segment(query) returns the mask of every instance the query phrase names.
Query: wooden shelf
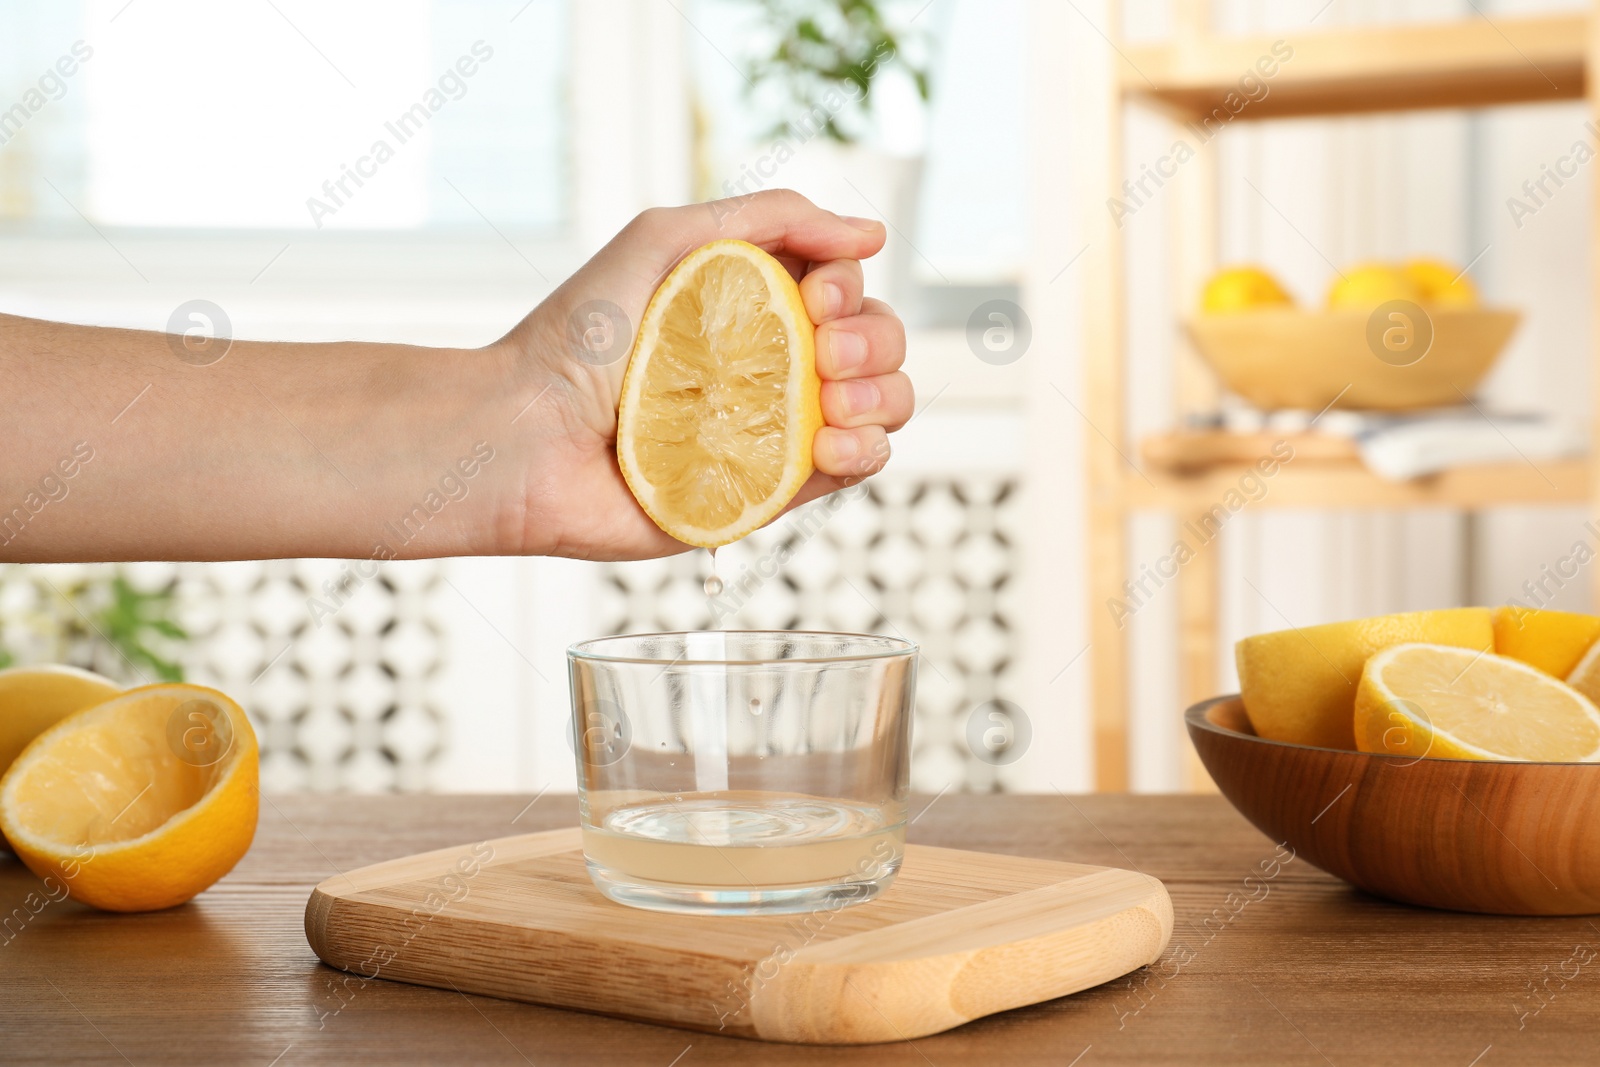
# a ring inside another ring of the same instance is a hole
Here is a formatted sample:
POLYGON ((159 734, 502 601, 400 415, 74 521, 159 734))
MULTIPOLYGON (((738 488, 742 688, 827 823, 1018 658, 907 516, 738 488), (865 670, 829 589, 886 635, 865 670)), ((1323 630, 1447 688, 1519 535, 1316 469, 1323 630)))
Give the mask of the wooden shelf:
POLYGON ((1358 446, 1352 438, 1312 432, 1235 432, 1218 429, 1170 431, 1146 436, 1139 441, 1140 467, 1148 474, 1155 471, 1178 477, 1190 477, 1220 466, 1250 464, 1270 455, 1284 444, 1290 445, 1295 462, 1353 461, 1359 459, 1358 446))
MULTIPOLYGON (((1087 108, 1075 116, 1071 150, 1086 174, 1102 174, 1112 205, 1134 184, 1148 197, 1151 177, 1164 191, 1170 284, 1177 293, 1198 292, 1219 264, 1219 153, 1195 151, 1226 125, 1239 121, 1585 100, 1590 66, 1600 66, 1600 0, 1577 12, 1525 17, 1483 15, 1476 6, 1460 21, 1328 29, 1305 28, 1228 38, 1211 31, 1217 0, 1171 0, 1171 35, 1161 43, 1112 43, 1105 109, 1087 108), (1126 112, 1131 105, 1145 105, 1174 121, 1167 133, 1190 150, 1150 162, 1130 171, 1126 112)), ((1600 489, 1600 435, 1585 458, 1477 466, 1397 484, 1378 478, 1344 447, 1308 438, 1297 444, 1295 458, 1258 483, 1252 460, 1276 442, 1234 434, 1174 433, 1133 443, 1126 424, 1130 388, 1140 383, 1128 361, 1128 258, 1122 217, 1093 202, 1082 222, 1093 256, 1082 270, 1086 408, 1096 413, 1085 451, 1088 492, 1088 611, 1096 784, 1100 789, 1125 789, 1129 781, 1129 709, 1135 633, 1109 606, 1125 596, 1125 583, 1146 564, 1131 557, 1129 516, 1158 510, 1190 524, 1220 505, 1229 515, 1271 508, 1375 510, 1434 509, 1466 511, 1533 505, 1595 506, 1600 489)), ((1172 584, 1180 706, 1219 692, 1224 649, 1219 620, 1223 574, 1219 550, 1195 550, 1193 527, 1183 535, 1192 549, 1172 584)), ((1176 330, 1171 365, 1173 426, 1218 408, 1218 383, 1188 339, 1176 330)), ((1191 758, 1184 766, 1189 788, 1206 788, 1206 772, 1191 758)), ((1046 21, 1055 34, 1082 32, 1067 14, 1046 21)), ((1600 122, 1599 84, 1588 117, 1600 122)), ((1117 25, 1118 0, 1110 0, 1110 25, 1117 25)), ((1599 301, 1591 284, 1584 296, 1599 301)))
POLYGON ((1294 50, 1271 78, 1261 79, 1270 92, 1263 99, 1250 102, 1233 117, 1245 120, 1416 109, 1470 107, 1580 99, 1586 91, 1585 60, 1589 34, 1589 17, 1582 15, 1476 18, 1462 21, 1244 38, 1194 37, 1122 49, 1128 61, 1120 65, 1120 87, 1126 95, 1150 101, 1193 120, 1222 106, 1229 93, 1240 94, 1240 79, 1263 57, 1272 57, 1275 41, 1294 50))
MULTIPOLYGON (((1270 478, 1263 478, 1265 494, 1238 510, 1247 511, 1271 507, 1367 509, 1452 508, 1471 509, 1523 505, 1580 504, 1590 500, 1590 472, 1587 460, 1579 458, 1539 462, 1535 467, 1523 462, 1462 468, 1406 482, 1390 482, 1375 476, 1358 461, 1300 459, 1280 467, 1270 478)), ((1227 464, 1186 476, 1146 469, 1144 477, 1130 469, 1122 481, 1122 505, 1128 509, 1169 511, 1196 516, 1224 500, 1254 468, 1244 464, 1227 464)))

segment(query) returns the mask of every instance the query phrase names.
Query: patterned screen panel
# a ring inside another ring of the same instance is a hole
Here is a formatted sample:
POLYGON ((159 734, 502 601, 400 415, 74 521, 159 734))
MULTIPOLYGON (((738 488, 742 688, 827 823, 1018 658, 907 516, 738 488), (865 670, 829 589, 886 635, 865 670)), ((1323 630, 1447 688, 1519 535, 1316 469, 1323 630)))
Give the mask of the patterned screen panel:
POLYGON ((182 665, 186 680, 214 686, 238 698, 251 717, 262 747, 262 784, 265 791, 418 791, 431 786, 430 770, 443 752, 447 716, 435 690, 446 646, 433 605, 443 580, 440 563, 393 563, 367 575, 342 561, 298 560, 258 563, 0 568, 0 645, 18 662, 72 662, 131 685, 161 680, 157 666, 118 652, 108 642, 111 577, 120 574, 141 592, 171 592, 170 617, 187 633, 187 640, 147 636, 151 652, 182 665))
MULTIPOLYGON (((152 653, 181 665, 188 680, 221 688, 246 706, 262 744, 262 786, 269 791, 424 791, 435 787, 452 731, 444 674, 451 643, 447 562, 392 562, 370 572, 344 561, 294 560, 245 563, 0 567, 0 645, 18 662, 73 662, 133 685, 160 679, 153 664, 117 653, 104 639, 112 578, 119 575, 141 592, 170 594, 169 615, 187 634, 185 641, 147 634, 152 653)), ((954 479, 881 478, 809 505, 746 540, 720 550, 716 562, 724 592, 709 602, 703 585, 712 560, 700 550, 670 559, 593 567, 601 632, 618 633, 708 627, 715 611, 724 627, 845 630, 903 636, 921 645, 912 786, 926 792, 1002 789, 1005 763, 972 742, 986 727, 986 707, 1015 693, 1017 482, 1010 477, 954 479)))

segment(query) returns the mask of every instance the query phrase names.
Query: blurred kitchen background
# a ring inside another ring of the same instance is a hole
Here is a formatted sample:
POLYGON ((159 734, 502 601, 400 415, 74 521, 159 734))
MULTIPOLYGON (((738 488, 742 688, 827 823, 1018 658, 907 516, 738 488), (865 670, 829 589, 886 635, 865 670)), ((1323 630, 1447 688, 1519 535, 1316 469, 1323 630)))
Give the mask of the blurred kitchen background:
MULTIPOLYGON (((1096 412, 1083 401, 1085 213, 1104 210, 1104 173, 1081 174, 1075 131, 1101 130, 1117 52, 1107 37, 1154 41, 1173 31, 1168 3, 1134 0, 1115 12, 1102 0, 238 0, 0 0, 0 312, 161 330, 186 300, 214 301, 235 337, 478 345, 497 338, 641 208, 790 185, 839 212, 885 219, 892 239, 869 284, 903 310, 921 412, 896 439, 893 463, 812 534, 787 521, 725 551, 725 580, 786 538, 798 551, 731 621, 753 627, 830 628, 901 634, 922 644, 912 785, 919 790, 1083 790, 1095 787, 1090 674, 1084 449, 1096 412), (316 221, 306 205, 432 88, 445 96, 430 122, 336 211, 316 221), (866 108, 823 104, 837 121, 817 133, 797 123, 862 55, 878 54, 866 108), (998 358, 968 325, 1015 304, 1032 332, 998 358), (75 73, 40 82, 81 41, 75 73), (477 56, 475 73, 440 82, 462 56, 477 56)), ((250 711, 263 744, 263 787, 275 790, 561 790, 573 787, 564 647, 590 635, 706 626, 705 552, 623 565, 498 558, 388 564, 320 623, 311 606, 339 581, 338 561, 0 568, 0 658, 75 661, 129 681, 175 673, 228 690, 250 711)), ((1590 168, 1517 226, 1505 201, 1585 133, 1586 106, 1573 104, 1240 124, 1201 150, 1218 153, 1221 260, 1265 263, 1307 302, 1317 303, 1337 263, 1428 253, 1471 268, 1489 303, 1522 309, 1525 323, 1478 397, 1496 409, 1590 415, 1590 168)), ((1246 633, 1389 611, 1504 601, 1585 535, 1583 505, 1480 513, 1245 511, 1221 537, 1222 686, 1232 687, 1231 640, 1246 633)), ((1166 201, 1157 196, 1126 223, 1130 396, 1123 415, 1132 440, 1170 424, 1173 324, 1198 294, 1172 291, 1166 201)), ((1142 791, 1188 785, 1171 589, 1132 621, 1129 784, 1142 791)), ((1297 36, 1350 24, 1501 17, 1584 5, 1445 0, 1217 0, 1216 29, 1297 36)), ((1157 114, 1134 111, 1122 151, 1130 174, 1168 149, 1172 134, 1157 114)), ((1172 543, 1172 519, 1147 514, 1131 526, 1129 559, 1154 560, 1172 543)), ((1589 581, 1562 587, 1554 606, 1587 610, 1589 581)))

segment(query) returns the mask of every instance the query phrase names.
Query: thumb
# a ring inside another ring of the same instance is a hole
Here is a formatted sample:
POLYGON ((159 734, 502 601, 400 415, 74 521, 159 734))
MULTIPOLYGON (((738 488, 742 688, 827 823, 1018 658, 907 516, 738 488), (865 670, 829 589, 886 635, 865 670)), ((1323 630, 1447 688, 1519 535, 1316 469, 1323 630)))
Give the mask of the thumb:
POLYGON ((749 242, 778 257, 815 262, 868 258, 881 250, 887 237, 884 225, 876 220, 843 216, 821 208, 794 190, 777 189, 676 208, 656 209, 641 214, 629 228, 660 249, 670 249, 668 267, 693 249, 716 239, 735 239, 749 242))

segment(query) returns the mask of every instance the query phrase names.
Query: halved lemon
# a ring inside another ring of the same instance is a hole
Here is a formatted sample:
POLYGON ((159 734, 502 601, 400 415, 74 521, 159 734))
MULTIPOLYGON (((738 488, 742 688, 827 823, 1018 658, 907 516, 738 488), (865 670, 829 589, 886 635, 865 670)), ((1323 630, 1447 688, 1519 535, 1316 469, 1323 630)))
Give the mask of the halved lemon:
POLYGON ((1488 652, 1494 649, 1490 610, 1478 607, 1402 613, 1267 633, 1245 638, 1236 644, 1236 661, 1244 705, 1254 731, 1263 738, 1322 747, 1353 749, 1352 712, 1362 670, 1369 657, 1386 647, 1411 642, 1428 642, 1488 652))
POLYGON ((796 283, 778 260, 747 242, 720 239, 691 252, 664 281, 647 306, 623 384, 618 416, 617 454, 620 470, 643 510, 668 534, 688 544, 713 548, 735 541, 774 519, 813 473, 812 440, 823 423, 813 329, 796 283))
POLYGON ((89 671, 62 664, 0 669, 0 775, 4 772, 27 745, 42 732, 73 713, 103 702, 122 691, 115 682, 89 671))
POLYGON ((1538 669, 1507 657, 1443 645, 1399 644, 1369 658, 1358 687, 1354 724, 1357 743, 1361 751, 1444 758, 1566 762, 1600 762, 1600 709, 1572 687, 1538 669))
POLYGON ((1525 662, 1559 678, 1568 678, 1584 654, 1600 637, 1600 617, 1566 612, 1506 606, 1494 610, 1495 652, 1525 662))
POLYGON ((0 827, 22 860, 37 876, 56 879, 74 899, 111 911, 143 911, 170 907, 190 899, 226 874, 248 850, 256 827, 258 811, 258 752, 256 738, 242 709, 222 692, 195 685, 167 684, 136 688, 57 724, 30 743, 0 781, 0 827))
POLYGON ((1600 640, 1596 640, 1586 651, 1566 677, 1567 683, 1592 701, 1600 702, 1600 640))

